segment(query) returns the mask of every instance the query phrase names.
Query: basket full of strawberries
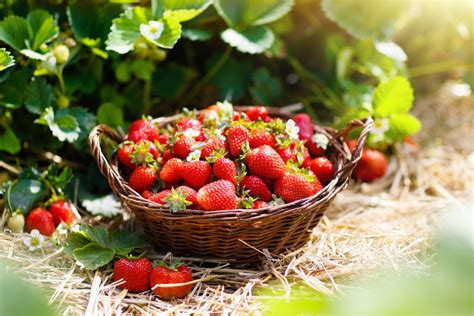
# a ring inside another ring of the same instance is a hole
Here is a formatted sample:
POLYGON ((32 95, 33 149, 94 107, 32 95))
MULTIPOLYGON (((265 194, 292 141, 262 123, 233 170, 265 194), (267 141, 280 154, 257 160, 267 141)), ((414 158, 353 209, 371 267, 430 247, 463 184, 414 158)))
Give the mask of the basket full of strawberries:
POLYGON ((231 262, 254 262, 259 260, 257 249, 276 254, 301 246, 308 240, 311 229, 315 226, 334 197, 345 188, 361 154, 363 144, 373 120, 355 121, 339 131, 314 124, 307 114, 292 115, 277 108, 257 106, 251 107, 234 107, 228 102, 220 102, 200 111, 185 111, 174 116, 139 120, 132 123, 126 136, 122 136, 105 125, 96 126, 89 136, 92 153, 101 171, 107 178, 112 189, 126 207, 131 210, 142 224, 146 235, 160 251, 171 251, 176 255, 226 259, 231 262), (101 149, 101 135, 109 138, 118 143, 116 153, 108 160, 101 149), (356 146, 350 149, 345 142, 347 134, 354 127, 362 127, 356 146))

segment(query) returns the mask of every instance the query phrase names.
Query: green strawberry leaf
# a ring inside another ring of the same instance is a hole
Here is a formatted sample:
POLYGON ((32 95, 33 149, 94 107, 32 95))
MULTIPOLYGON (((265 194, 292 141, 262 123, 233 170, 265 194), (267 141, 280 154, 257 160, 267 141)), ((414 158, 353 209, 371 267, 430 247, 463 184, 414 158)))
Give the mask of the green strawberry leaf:
POLYGON ((257 26, 250 28, 246 29, 243 31, 239 32, 231 28, 227 29, 221 33, 221 38, 227 43, 241 52, 246 53, 254 54, 261 53, 267 49, 271 47, 274 40, 274 35, 270 28, 263 26, 257 26))
POLYGON ((408 112, 411 108, 413 104, 413 90, 408 80, 401 76, 397 76, 384 83, 379 84, 374 91, 373 100, 373 106, 375 117, 386 117, 391 114, 408 112))
POLYGON ((11 128, 6 128, 4 132, 0 134, 0 151, 5 151, 11 154, 15 154, 19 152, 21 148, 21 145, 19 140, 11 128))
POLYGON ((187 29, 182 30, 182 37, 186 38, 192 41, 206 41, 213 37, 213 33, 207 29, 189 28, 187 29))
MULTIPOLYGON (((163 12, 163 16, 171 16, 177 20, 178 22, 182 22, 190 20, 194 18, 204 11, 212 2, 212 0, 163 0, 158 3, 162 6, 158 10, 158 12, 163 12)), ((157 18, 160 16, 155 16, 153 17, 157 18)))
POLYGON ((71 107, 73 108, 63 109, 58 111, 58 113, 64 113, 73 117, 74 117, 78 124, 80 130, 79 134, 78 141, 81 141, 87 139, 89 133, 96 124, 96 116, 88 111, 88 109, 81 107, 71 107))
POLYGON ((293 0, 267 0, 263 1, 243 0, 239 1, 215 0, 214 5, 218 13, 230 27, 235 28, 243 29, 248 27, 266 24, 277 20, 290 11, 293 4, 293 0))
POLYGON ((145 241, 142 236, 134 232, 124 231, 117 231, 112 232, 110 239, 110 248, 114 249, 117 254, 123 255, 127 255, 136 248, 141 248, 145 246, 145 241))
POLYGON ((15 65, 15 59, 11 56, 9 51, 8 51, 4 48, 0 48, 0 71, 2 71, 6 69, 15 65))
POLYGON ((21 178, 11 184, 8 189, 6 195, 6 205, 13 211, 20 209, 21 213, 26 216, 33 208, 38 203, 46 197, 47 190, 44 184, 40 180, 27 178, 21 178))
POLYGON ((79 137, 80 129, 78 122, 75 117, 67 113, 67 109, 61 109, 55 114, 52 107, 48 107, 35 122, 36 123, 48 126, 50 129, 53 135, 57 137, 61 141, 65 141, 72 142, 76 141, 79 137))
POLYGON ((123 111, 121 107, 112 102, 108 102, 101 104, 97 111, 97 123, 105 124, 113 128, 124 125, 124 116, 123 111))
POLYGON ((163 24, 164 28, 161 36, 157 40, 152 42, 160 47, 169 49, 173 48, 173 47, 181 36, 181 25, 178 20, 171 16, 165 16, 158 21, 163 24))
POLYGON ((421 127, 420 121, 412 115, 407 113, 397 113, 399 114, 394 114, 389 117, 389 124, 390 128, 388 134, 392 139, 397 140, 403 140, 404 137, 415 134, 420 131, 421 127))
POLYGON ((30 70, 27 68, 23 68, 20 70, 14 69, 10 71, 8 79, 0 84, 0 106, 3 106, 7 108, 16 109, 20 107, 23 103, 23 99, 26 91, 31 74, 30 70))
POLYGON ((115 254, 113 249, 103 248, 97 244, 91 243, 81 248, 75 249, 72 253, 73 257, 87 270, 94 270, 101 267, 106 265, 113 260, 115 254))
POLYGON ((91 242, 80 233, 75 232, 71 232, 68 237, 66 245, 64 247, 64 251, 67 255, 72 256, 73 256, 73 251, 77 249, 82 248, 87 245, 91 243, 91 242))
POLYGON ((6 43, 13 48, 18 51, 22 49, 26 48, 25 43, 29 42, 32 36, 32 32, 31 28, 28 23, 24 18, 13 15, 10 15, 3 20, 0 24, 0 40, 6 43))
MULTIPOLYGON (((252 72, 252 65, 246 61, 238 61, 233 58, 229 58, 227 61, 212 78, 210 82, 218 88, 219 98, 225 100, 237 100, 243 96, 251 82, 251 78, 248 74, 252 72)), ((208 68, 212 67, 218 58, 215 56, 208 61, 208 68)))
POLYGON ((53 39, 58 36, 59 29, 52 15, 46 11, 42 10, 34 10, 28 14, 27 19, 29 26, 30 24, 31 30, 33 35, 31 39, 31 48, 34 52, 36 50, 44 43, 50 42, 53 39))
POLYGON ((275 104, 280 98, 282 94, 282 87, 280 81, 275 77, 271 75, 269 71, 265 68, 259 68, 252 74, 253 86, 249 89, 256 104, 275 104))
POLYGON ((72 170, 68 167, 64 167, 60 172, 60 170, 59 166, 57 164, 53 163, 48 168, 46 172, 46 178, 52 186, 53 185, 56 189, 63 190, 64 190, 68 183, 72 180, 73 174, 72 170))
POLYGON ((112 21, 112 25, 106 42, 107 48, 105 49, 114 51, 120 54, 124 54, 132 50, 136 41, 140 36, 140 24, 144 23, 148 23, 148 15, 144 8, 138 7, 128 7, 120 16, 112 21))
POLYGON ((109 236, 108 232, 105 228, 101 227, 95 227, 87 225, 81 225, 80 227, 80 231, 83 236, 90 241, 97 244, 98 245, 103 248, 109 248, 109 236))
POLYGON ((26 107, 31 113, 36 114, 41 114, 54 100, 53 91, 53 87, 49 84, 48 84, 44 78, 32 78, 32 81, 31 81, 27 91, 27 96, 25 102, 26 107))

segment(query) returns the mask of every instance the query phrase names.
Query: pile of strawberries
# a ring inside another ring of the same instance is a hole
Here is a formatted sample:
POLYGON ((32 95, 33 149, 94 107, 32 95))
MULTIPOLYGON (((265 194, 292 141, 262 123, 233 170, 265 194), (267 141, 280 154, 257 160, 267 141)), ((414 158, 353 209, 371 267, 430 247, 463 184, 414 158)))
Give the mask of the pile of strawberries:
POLYGON ((333 164, 325 155, 329 140, 325 135, 314 132, 310 117, 306 114, 298 114, 292 119, 285 121, 279 118, 271 117, 265 107, 257 106, 246 112, 235 111, 230 103, 224 102, 209 107, 199 113, 185 111, 184 116, 176 122, 160 129, 151 120, 143 119, 133 122, 129 129, 128 140, 119 145, 117 155, 131 187, 145 198, 169 208, 174 212, 188 208, 212 211, 251 208, 260 208, 291 202, 308 197, 317 193, 332 179, 334 169, 333 164))

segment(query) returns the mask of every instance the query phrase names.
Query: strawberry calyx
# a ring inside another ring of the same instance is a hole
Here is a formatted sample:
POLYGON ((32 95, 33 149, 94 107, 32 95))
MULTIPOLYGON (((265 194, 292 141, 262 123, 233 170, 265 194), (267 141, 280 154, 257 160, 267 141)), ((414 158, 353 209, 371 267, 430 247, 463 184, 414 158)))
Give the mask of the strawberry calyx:
POLYGON ((180 267, 185 264, 184 263, 181 259, 172 258, 167 262, 163 260, 156 261, 154 267, 159 266, 170 269, 171 270, 177 271, 179 267, 180 267))
POLYGON ((214 163, 219 159, 225 157, 226 153, 227 154, 224 148, 219 148, 211 152, 211 153, 206 159, 206 161, 210 163, 214 163))
POLYGON ((171 192, 162 200, 167 203, 164 205, 169 208, 171 213, 175 213, 179 211, 186 210, 186 207, 192 205, 192 202, 185 200, 189 193, 173 189, 172 187, 171 192))
POLYGON ((259 200, 260 199, 250 196, 249 193, 251 191, 246 190, 242 190, 242 194, 240 199, 240 203, 241 208, 246 209, 252 209, 255 201, 259 200))
POLYGON ((131 154, 129 155, 133 164, 138 165, 149 165, 154 164, 155 160, 153 156, 150 152, 149 150, 152 143, 148 142, 141 141, 133 146, 133 150, 131 154))

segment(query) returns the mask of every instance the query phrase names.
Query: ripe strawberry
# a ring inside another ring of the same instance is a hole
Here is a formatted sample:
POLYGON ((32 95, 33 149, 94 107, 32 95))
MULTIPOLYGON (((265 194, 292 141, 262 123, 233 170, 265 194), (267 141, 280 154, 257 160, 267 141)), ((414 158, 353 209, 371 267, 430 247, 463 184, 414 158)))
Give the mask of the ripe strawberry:
POLYGON ((202 124, 200 121, 190 117, 183 117, 185 118, 181 118, 177 123, 175 127, 175 131, 179 131, 178 130, 184 131, 189 129, 193 129, 199 131, 202 129, 202 124))
POLYGON ((234 121, 236 121, 241 120, 245 122, 249 122, 251 121, 247 114, 244 112, 238 111, 234 113, 233 120, 234 121))
POLYGON ((204 161, 196 160, 192 161, 183 163, 180 169, 180 175, 186 182, 190 187, 196 190, 200 189, 202 187, 206 184, 210 182, 212 174, 212 168, 209 163, 204 161))
POLYGON ((190 187, 183 185, 178 187, 177 187, 176 191, 177 191, 185 195, 186 200, 192 203, 193 204, 189 205, 189 208, 194 208, 198 206, 197 196, 197 192, 193 189, 190 187))
POLYGON ((237 205, 237 197, 235 193, 235 187, 230 181, 224 180, 218 180, 204 186, 198 191, 197 195, 197 199, 200 206, 205 210, 213 211, 214 210, 225 210, 236 209, 237 205))
POLYGON ((132 141, 136 143, 141 140, 147 139, 152 142, 157 139, 158 139, 159 133, 158 129, 154 125, 152 121, 144 119, 133 121, 129 128, 128 140, 132 141))
POLYGON ((167 161, 166 161, 161 170, 159 175, 161 179, 162 180, 166 182, 176 182, 181 180, 182 179, 180 175, 180 170, 183 163, 180 159, 176 158, 172 158, 167 161))
POLYGON ((299 139, 302 140, 308 140, 312 138, 314 128, 312 123, 311 118, 308 114, 298 114, 293 117, 293 119, 298 127, 299 127, 299 139))
POLYGON ((74 223, 74 213, 71 204, 65 201, 60 201, 53 203, 49 209, 49 212, 52 214, 54 222, 56 226, 60 224, 61 222, 65 222, 66 224, 70 225, 74 223))
POLYGON ((189 293, 193 286, 192 284, 179 286, 169 287, 159 287, 158 285, 162 284, 166 284, 187 283, 192 281, 192 272, 186 265, 182 264, 177 267, 172 267, 160 266, 155 267, 151 273, 149 280, 150 281, 150 285, 153 291, 158 297, 162 299, 169 300, 173 298, 183 298, 189 293))
POLYGON ((201 149, 201 158, 205 159, 209 157, 213 152, 220 149, 224 149, 224 151, 228 151, 228 147, 225 138, 217 139, 217 137, 215 136, 211 136, 207 142, 201 149))
POLYGON ((215 161, 215 162, 213 166, 213 172, 214 174, 218 179, 227 180, 231 182, 235 185, 236 181, 235 178, 237 174, 236 166, 234 162, 231 160, 227 158, 220 158, 215 161))
POLYGON ((168 140, 169 136, 169 134, 162 134, 158 136, 157 141, 161 144, 166 144, 168 140))
POLYGON ((267 145, 273 148, 275 147, 276 143, 276 141, 274 135, 269 132, 262 129, 256 129, 252 131, 249 141, 249 144, 252 149, 257 148, 264 145, 267 145))
POLYGON ((132 170, 136 167, 131 158, 130 155, 133 151, 133 145, 131 144, 122 144, 119 148, 117 152, 117 156, 120 162, 121 163, 126 167, 132 170))
POLYGON ((147 190, 146 190, 141 193, 141 194, 143 198, 148 199, 155 194, 154 192, 147 190))
POLYGON ((141 193, 145 190, 147 190, 152 186, 153 186, 157 179, 156 168, 149 166, 138 166, 132 173, 129 179, 129 183, 130 187, 139 193, 141 193))
POLYGON ((271 200, 272 199, 272 195, 270 191, 265 183, 261 178, 257 176, 250 175, 242 178, 240 182, 240 186, 245 190, 249 190, 249 195, 253 197, 258 197, 267 202, 271 200))
POLYGON ((117 286, 122 289, 126 289, 131 292, 142 292, 146 291, 150 289, 150 278, 153 268, 152 264, 149 260, 145 258, 141 258, 133 260, 129 260, 124 258, 120 258, 114 265, 114 281, 124 280, 125 282, 117 286))
POLYGON ((381 152, 377 150, 369 149, 365 149, 362 151, 362 155, 354 171, 354 174, 356 178, 364 182, 369 182, 377 179, 383 177, 385 173, 388 166, 388 160, 386 156, 381 152))
POLYGON ((270 205, 267 202, 259 200, 258 200, 254 202, 252 208, 254 209, 258 209, 267 207, 270 205))
POLYGON ((313 139, 309 139, 305 144, 306 148, 309 150, 310 154, 314 157, 318 157, 324 155, 325 151, 324 149, 320 147, 311 140, 313 139))
POLYGON ((149 197, 145 197, 143 193, 142 194, 145 198, 151 201, 155 202, 159 204, 166 204, 164 201, 164 200, 171 192, 172 191, 167 189, 151 195, 145 194, 149 197))
POLYGON ((275 179, 281 177, 284 173, 286 168, 285 163, 283 160, 274 149, 267 145, 264 145, 260 147, 252 150, 247 156, 246 161, 251 173, 258 176, 271 179, 275 179))
POLYGON ((55 229, 53 217, 51 213, 46 210, 42 208, 36 208, 30 212, 26 219, 26 230, 29 232, 33 230, 33 229, 37 229, 42 235, 47 236, 52 236, 55 229))
POLYGON ((334 167, 331 161, 326 157, 319 157, 310 161, 309 166, 310 170, 314 173, 321 183, 321 184, 325 185, 330 182, 331 179, 333 175, 334 169, 334 167))
POLYGON ((162 154, 163 155, 159 158, 161 158, 163 163, 167 162, 169 159, 173 158, 173 155, 171 149, 165 149, 162 154))
POLYGON ((274 186, 275 193, 283 199, 287 203, 291 202, 308 197, 316 193, 323 188, 322 186, 316 177, 315 181, 313 183, 309 182, 303 175, 294 173, 286 172, 283 176, 276 180, 274 186))
POLYGON ((228 129, 227 134, 230 152, 233 156, 237 157, 238 156, 242 153, 242 146, 248 141, 250 137, 250 133, 246 128, 241 125, 234 125, 228 129))
POLYGON ((180 136, 176 141, 174 145, 173 150, 174 155, 180 158, 185 159, 192 151, 192 147, 197 143, 194 139, 190 137, 180 136))
POLYGON ((259 117, 260 118, 264 121, 268 116, 268 111, 265 107, 261 106, 256 106, 251 109, 252 110, 247 111, 247 116, 249 117, 251 121, 257 121, 259 117))
POLYGON ((289 147, 285 148, 276 149, 277 154, 278 153, 285 163, 290 160, 291 160, 294 162, 298 161, 297 160, 297 156, 294 150, 293 150, 289 147))

